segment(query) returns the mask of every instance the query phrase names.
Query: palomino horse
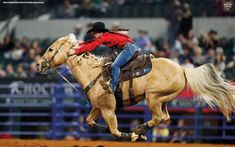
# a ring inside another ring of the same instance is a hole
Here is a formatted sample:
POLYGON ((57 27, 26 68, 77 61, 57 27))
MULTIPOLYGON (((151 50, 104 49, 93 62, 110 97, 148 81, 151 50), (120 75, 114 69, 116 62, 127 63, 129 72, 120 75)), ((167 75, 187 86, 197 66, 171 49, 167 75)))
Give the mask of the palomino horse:
MULTIPOLYGON (((216 72, 212 64, 206 64, 194 69, 187 69, 168 59, 164 58, 151 58, 152 66, 152 70, 147 74, 141 77, 135 78, 133 81, 134 94, 138 102, 145 98, 152 113, 152 119, 145 123, 136 127, 132 133, 124 133, 119 131, 118 128, 117 119, 115 114, 116 104, 115 98, 113 94, 111 94, 103 89, 99 82, 95 82, 94 86, 87 92, 89 98, 92 105, 92 109, 86 119, 88 125, 97 127, 102 131, 108 132, 117 137, 127 138, 135 142, 138 138, 146 139, 145 133, 148 129, 165 122, 169 121, 170 117, 167 110, 166 103, 174 99, 183 90, 186 85, 189 85, 194 94, 198 99, 203 101, 213 108, 217 105, 228 121, 230 121, 230 115, 235 109, 235 87, 220 77, 216 72), (105 131, 105 126, 98 125, 95 121, 102 115, 108 127, 105 131)), ((78 55, 69 56, 68 52, 78 47, 74 34, 70 34, 60 38, 53 43, 47 50, 39 61, 37 61, 37 68, 39 72, 43 72, 51 68, 61 65, 65 63, 70 68, 77 80, 82 86, 84 88, 92 81, 97 78, 102 71, 103 64, 102 59, 95 56, 90 53, 85 53, 78 55)), ((130 104, 128 91, 129 87, 129 81, 124 82, 122 87, 123 97, 123 102, 125 106, 130 104)), ((98 81, 104 77, 100 76, 97 80, 98 81)))

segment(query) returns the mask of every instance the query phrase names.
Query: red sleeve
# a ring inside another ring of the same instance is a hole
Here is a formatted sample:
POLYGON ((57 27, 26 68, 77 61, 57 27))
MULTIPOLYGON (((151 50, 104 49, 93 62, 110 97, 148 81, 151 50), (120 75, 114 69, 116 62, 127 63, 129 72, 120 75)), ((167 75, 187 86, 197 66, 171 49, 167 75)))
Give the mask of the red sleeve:
POLYGON ((106 42, 107 38, 105 35, 101 35, 101 36, 91 41, 86 42, 81 44, 81 47, 77 48, 75 51, 76 54, 80 54, 85 52, 89 52, 97 48, 97 47, 105 42, 106 42))

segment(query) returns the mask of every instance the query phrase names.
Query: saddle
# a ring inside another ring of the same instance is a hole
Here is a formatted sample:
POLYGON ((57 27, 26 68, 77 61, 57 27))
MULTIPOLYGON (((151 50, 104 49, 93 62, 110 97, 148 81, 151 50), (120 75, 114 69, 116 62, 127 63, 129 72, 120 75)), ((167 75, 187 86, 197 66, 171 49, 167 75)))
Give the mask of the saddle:
MULTIPOLYGON (((144 55, 146 54, 140 55, 137 51, 135 54, 127 64, 120 68, 119 85, 116 87, 118 87, 115 93, 114 94, 116 98, 117 103, 117 107, 122 107, 122 92, 121 90, 122 86, 122 82, 130 80, 129 85, 129 97, 131 104, 132 105, 137 103, 135 100, 134 96, 133 85, 133 79, 141 76, 145 75, 151 71, 152 67, 151 57, 152 58, 154 57, 151 55, 144 55)), ((109 58, 104 61, 103 72, 103 78, 105 82, 109 81, 111 78, 111 69, 112 71, 111 65, 115 58, 113 57, 114 58, 109 58)))

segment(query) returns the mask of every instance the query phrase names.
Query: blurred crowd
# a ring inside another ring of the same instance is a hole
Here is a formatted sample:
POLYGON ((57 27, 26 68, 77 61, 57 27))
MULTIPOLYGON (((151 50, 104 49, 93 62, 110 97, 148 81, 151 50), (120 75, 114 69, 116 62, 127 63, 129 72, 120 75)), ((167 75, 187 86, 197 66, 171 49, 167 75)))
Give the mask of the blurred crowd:
MULTIPOLYGON (((166 14, 164 13, 169 10, 168 7, 173 0, 64 0, 60 1, 56 0, 43 0, 44 4, 40 5, 32 5, 29 7, 26 5, 0 5, 2 12, 1 10, 0 20, 8 19, 13 16, 18 15, 22 18, 27 19, 37 18, 41 18, 41 16, 46 16, 46 18, 54 19, 69 18, 95 18, 126 17, 162 17, 166 14)), ((224 16, 235 16, 235 9, 233 0, 200 0, 200 2, 197 0, 189 0, 187 1, 191 6, 193 15, 199 17, 224 16)))
MULTIPOLYGON (((169 9, 163 9, 166 7, 173 1, 173 2, 176 0, 85 0, 81 1, 73 0, 64 0, 64 5, 59 5, 54 9, 53 13, 53 17, 58 18, 63 18, 86 17, 140 17, 160 17, 164 16, 164 13, 169 9), (132 9, 144 10, 145 11, 138 12, 132 11, 132 9), (159 9, 152 12, 149 12, 155 9, 159 9), (121 9, 124 11, 119 11, 121 9)), ((194 15, 199 16, 233 16, 235 13, 232 9, 232 11, 224 7, 224 3, 228 1, 225 0, 215 0, 211 1, 202 1, 200 6, 193 5, 194 15), (203 9, 206 5, 207 9, 203 9)), ((194 4, 194 3, 198 4, 196 0, 192 0, 190 3, 194 4)))
POLYGON ((35 61, 39 60, 41 56, 39 55, 42 53, 42 49, 40 45, 40 41, 38 40, 32 40, 28 39, 30 38, 24 37, 19 40, 14 40, 10 35, 6 35, 0 42, 0 49, 1 53, 0 58, 0 77, 3 78, 5 77, 20 78, 34 77, 38 74, 36 70, 35 61))
MULTIPOLYGON (((192 27, 189 27, 186 31, 185 27, 182 31, 180 28, 184 23, 184 19, 183 17, 179 23, 179 28, 171 32, 170 23, 169 21, 168 34, 172 34, 173 38, 168 37, 168 39, 160 38, 154 39, 148 36, 148 31, 143 28, 138 31, 139 36, 134 36, 135 40, 140 52, 148 54, 151 53, 156 57, 164 57, 169 58, 174 61, 185 67, 189 68, 193 68, 201 65, 206 63, 210 63, 214 64, 218 73, 222 76, 229 79, 233 78, 235 74, 235 45, 233 40, 232 45, 230 41, 230 46, 227 46, 227 42, 224 43, 219 36, 218 32, 215 30, 211 30, 202 34, 198 37, 195 37, 192 30, 192 27), (227 52, 228 54, 224 54, 227 52)), ((0 42, 1 59, 0 60, 0 77, 2 78, 6 77, 23 78, 39 76, 36 70, 35 63, 42 55, 46 48, 42 48, 50 45, 50 43, 42 45, 42 41, 38 40, 31 40, 25 36, 19 40, 14 40, 10 35, 6 35, 0 42)), ((78 42, 85 41, 92 39, 92 35, 83 33, 81 24, 79 24, 74 27, 74 33, 77 38, 78 42)), ((104 55, 111 50, 102 48, 98 49, 96 53, 100 55, 104 55)), ((115 21, 111 30, 115 31, 121 24, 115 21)), ((87 30, 91 25, 92 24, 87 24, 87 30)))
MULTIPOLYGON (((171 4, 167 8, 168 10, 165 16, 165 19, 168 25, 167 37, 152 38, 148 35, 148 31, 144 28, 140 28, 138 32, 139 36, 132 36, 135 40, 137 45, 140 49, 140 52, 148 54, 151 53, 156 57, 167 57, 183 66, 189 68, 193 68, 206 63, 210 63, 214 64, 218 73, 224 77, 233 80, 235 73, 235 42, 234 38, 221 38, 216 30, 212 30, 203 33, 199 36, 195 37, 193 30, 193 17, 189 3, 182 3, 178 0, 173 0, 171 4)), ((14 39, 14 36, 8 35, 0 40, 0 49, 1 53, 0 58, 0 78, 8 77, 21 78, 34 77, 39 75, 36 70, 35 63, 41 56, 47 46, 49 46, 51 42, 47 42, 47 44, 41 40, 30 40, 29 38, 25 37, 18 39, 14 39)), ((73 31, 78 41, 79 42, 88 41, 94 37, 89 34, 84 33, 92 26, 92 23, 88 23, 85 28, 87 29, 83 30, 84 27, 80 24, 75 25, 73 31)), ((120 22, 114 21, 110 30, 115 31, 121 28, 120 22)), ((97 53, 99 55, 103 55, 107 54, 108 49, 101 48, 97 53)), ((109 5, 109 1, 107 0, 101 2, 104 7, 109 5)), ((113 2, 122 4, 126 0, 117 0, 113 2)), ((69 0, 65 0, 65 2, 69 2, 69 0)), ((90 2, 92 1, 88 0, 86 1, 90 2)))

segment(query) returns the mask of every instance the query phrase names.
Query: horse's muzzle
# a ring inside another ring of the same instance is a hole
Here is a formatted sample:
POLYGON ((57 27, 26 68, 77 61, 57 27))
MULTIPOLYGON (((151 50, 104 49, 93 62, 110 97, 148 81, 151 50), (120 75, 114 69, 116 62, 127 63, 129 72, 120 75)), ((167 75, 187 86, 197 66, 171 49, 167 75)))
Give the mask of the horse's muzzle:
POLYGON ((36 63, 36 67, 37 71, 41 73, 45 72, 48 67, 48 66, 47 62, 43 61, 41 63, 39 62, 36 63))

